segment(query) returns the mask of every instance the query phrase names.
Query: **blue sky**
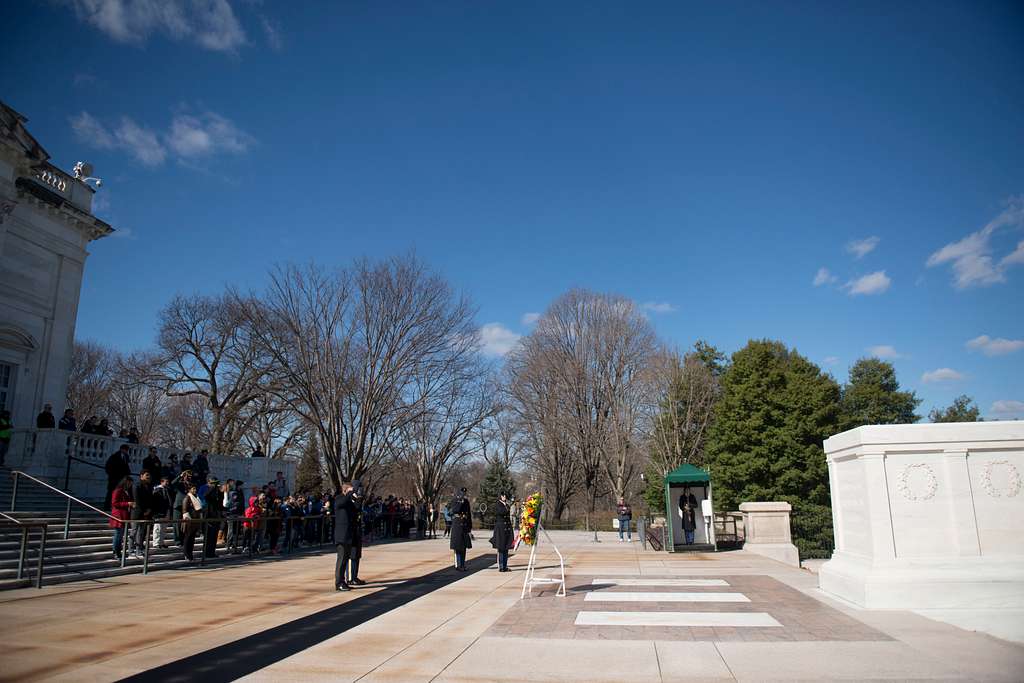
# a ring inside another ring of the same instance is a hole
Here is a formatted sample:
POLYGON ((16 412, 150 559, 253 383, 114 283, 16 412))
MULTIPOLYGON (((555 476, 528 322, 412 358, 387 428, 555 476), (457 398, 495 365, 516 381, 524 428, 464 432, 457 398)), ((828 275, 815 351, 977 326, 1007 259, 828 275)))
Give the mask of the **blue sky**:
POLYGON ((530 328, 524 318, 573 285, 621 293, 647 305, 659 335, 682 348, 702 337, 731 353, 752 337, 780 338, 843 380, 852 361, 874 352, 894 361, 902 383, 923 397, 922 411, 968 392, 988 417, 1024 417, 1024 6, 1014 2, 912 3, 279 3, 267 1, 190 3, 85 0, 13 4, 3 45, 2 98, 30 119, 29 127, 63 168, 88 158, 102 179, 98 211, 120 234, 92 245, 79 313, 78 335, 132 350, 152 343, 156 312, 175 292, 217 292, 227 284, 259 288, 270 265, 282 261, 337 263, 414 251, 474 298, 494 352, 530 328))

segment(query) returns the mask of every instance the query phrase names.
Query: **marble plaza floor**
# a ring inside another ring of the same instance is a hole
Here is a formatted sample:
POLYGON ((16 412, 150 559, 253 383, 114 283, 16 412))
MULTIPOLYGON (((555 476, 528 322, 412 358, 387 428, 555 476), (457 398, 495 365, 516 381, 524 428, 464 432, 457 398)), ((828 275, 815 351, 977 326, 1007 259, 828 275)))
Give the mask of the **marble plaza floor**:
MULTIPOLYGON (((493 554, 482 537, 470 555, 470 573, 454 573, 444 539, 367 547, 361 572, 371 585, 345 594, 332 590, 333 553, 187 571, 169 571, 47 588, 0 592, 0 616, 5 628, 0 681, 51 680, 78 681, 138 680, 143 681, 464 681, 939 680, 1024 680, 1024 646, 906 612, 860 610, 824 597, 813 574, 748 553, 669 555, 618 542, 609 534, 595 545, 585 533, 559 532, 551 534, 567 559, 567 597, 556 597, 552 586, 519 600, 527 552, 513 556, 513 572, 501 574, 492 569, 493 554)), ((544 575, 557 567, 553 553, 541 552, 544 575)))

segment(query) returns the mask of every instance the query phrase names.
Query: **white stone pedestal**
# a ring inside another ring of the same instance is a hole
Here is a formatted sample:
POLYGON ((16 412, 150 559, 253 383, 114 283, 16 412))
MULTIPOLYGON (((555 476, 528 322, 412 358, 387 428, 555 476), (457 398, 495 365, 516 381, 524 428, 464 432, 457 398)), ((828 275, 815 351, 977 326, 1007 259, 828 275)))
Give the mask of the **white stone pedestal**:
POLYGON ((1005 422, 866 426, 826 439, 824 446, 828 462, 835 536, 835 553, 819 572, 820 587, 825 591, 862 606, 876 608, 943 609, 1024 608, 1024 493, 1021 489, 1024 466, 1024 421, 1005 422))
POLYGON ((790 565, 800 567, 798 549, 792 544, 790 522, 791 504, 784 502, 746 502, 738 506, 744 517, 745 537, 743 549, 790 565))

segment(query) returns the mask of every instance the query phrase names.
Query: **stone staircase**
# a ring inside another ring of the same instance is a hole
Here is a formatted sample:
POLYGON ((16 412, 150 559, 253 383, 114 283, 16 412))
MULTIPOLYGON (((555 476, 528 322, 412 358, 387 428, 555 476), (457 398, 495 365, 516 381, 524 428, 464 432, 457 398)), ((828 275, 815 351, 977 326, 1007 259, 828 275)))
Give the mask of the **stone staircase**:
MULTIPOLYGON (((48 523, 43 570, 43 584, 47 585, 143 572, 142 559, 129 559, 124 568, 112 555, 113 530, 108 527, 108 519, 100 514, 73 502, 68 538, 64 538, 64 518, 67 499, 29 480, 23 478, 19 484, 16 512, 10 512, 13 483, 10 469, 0 469, 0 509, 20 521, 48 523)), ((21 537, 20 530, 4 526, 0 531, 0 590, 34 585, 37 565, 40 529, 31 529, 29 536, 28 549, 22 579, 16 579, 21 537)), ((174 546, 172 530, 167 527, 163 536, 170 547, 164 549, 150 547, 149 571, 188 565, 178 548, 174 546)), ((102 501, 87 500, 92 506, 101 507, 102 501)), ((201 534, 197 540, 197 548, 201 548, 202 538, 201 534)))

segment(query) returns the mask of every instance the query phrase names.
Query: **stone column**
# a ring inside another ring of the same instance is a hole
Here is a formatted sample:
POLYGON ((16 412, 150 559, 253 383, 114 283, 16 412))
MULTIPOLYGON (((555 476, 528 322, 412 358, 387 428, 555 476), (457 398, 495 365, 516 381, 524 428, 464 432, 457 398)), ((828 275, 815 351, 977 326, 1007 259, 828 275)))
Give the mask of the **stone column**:
POLYGON ((744 550, 765 556, 783 563, 799 567, 800 563, 798 550, 792 543, 790 522, 791 504, 784 502, 746 502, 739 506, 744 516, 745 535, 744 550))

